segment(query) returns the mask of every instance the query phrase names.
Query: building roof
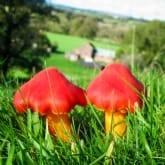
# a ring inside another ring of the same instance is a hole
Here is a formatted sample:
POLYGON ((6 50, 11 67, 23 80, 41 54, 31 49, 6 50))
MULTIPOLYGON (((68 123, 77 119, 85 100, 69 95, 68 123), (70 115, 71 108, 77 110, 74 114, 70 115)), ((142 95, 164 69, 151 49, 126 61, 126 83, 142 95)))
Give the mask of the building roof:
POLYGON ((97 48, 96 47, 95 52, 96 57, 97 55, 105 57, 109 57, 114 58, 115 56, 115 51, 103 49, 101 48, 97 48))

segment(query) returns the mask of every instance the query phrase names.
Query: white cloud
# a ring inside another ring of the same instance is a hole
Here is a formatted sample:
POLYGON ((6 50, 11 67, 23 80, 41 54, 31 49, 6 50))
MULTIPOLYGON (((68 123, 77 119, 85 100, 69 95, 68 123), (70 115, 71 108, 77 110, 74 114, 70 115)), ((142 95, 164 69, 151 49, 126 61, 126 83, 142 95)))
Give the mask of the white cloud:
POLYGON ((136 17, 150 19, 158 19, 165 20, 165 0, 86 0, 88 1, 82 0, 46 0, 49 2, 54 3, 63 4, 71 6, 76 7, 87 9, 94 9, 104 11, 114 12, 116 13, 123 14, 136 17))

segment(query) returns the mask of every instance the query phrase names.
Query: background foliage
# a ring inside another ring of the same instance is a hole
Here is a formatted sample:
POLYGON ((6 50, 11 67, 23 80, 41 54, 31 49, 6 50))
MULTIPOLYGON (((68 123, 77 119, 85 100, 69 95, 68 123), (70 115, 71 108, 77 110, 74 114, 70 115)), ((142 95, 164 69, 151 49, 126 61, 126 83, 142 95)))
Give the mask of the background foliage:
POLYGON ((151 21, 144 24, 140 24, 134 28, 134 33, 132 29, 127 33, 126 32, 125 37, 123 41, 123 48, 121 48, 118 52, 118 54, 121 58, 122 54, 124 59, 124 54, 131 54, 131 49, 133 45, 135 48, 134 50, 136 63, 142 68, 144 68, 147 66, 157 65, 157 66, 162 68, 164 71, 165 67, 165 59, 164 61, 165 53, 165 48, 164 50, 165 44, 165 22, 161 21, 158 21, 154 20, 156 21, 151 21), (133 34, 134 36, 134 43, 133 40, 133 34))
POLYGON ((45 54, 50 54, 47 50, 48 47, 51 47, 50 43, 46 36, 41 33, 40 29, 35 28, 30 25, 31 12, 31 8, 28 6, 26 4, 23 0, 18 0, 14 1, 5 1, 5 3, 2 1, 0 4, 0 59, 0 75, 6 77, 7 77, 7 73, 11 68, 11 71, 14 67, 18 67, 25 68, 29 71, 32 71, 32 69, 35 65, 35 69, 37 70, 42 68, 42 62, 41 57, 45 54))

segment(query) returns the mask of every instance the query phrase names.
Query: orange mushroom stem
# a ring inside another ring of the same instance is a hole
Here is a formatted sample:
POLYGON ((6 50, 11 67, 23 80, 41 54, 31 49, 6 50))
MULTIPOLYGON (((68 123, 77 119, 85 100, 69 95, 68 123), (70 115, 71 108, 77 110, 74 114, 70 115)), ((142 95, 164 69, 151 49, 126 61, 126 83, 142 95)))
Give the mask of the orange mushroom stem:
POLYGON ((45 117, 48 119, 48 125, 50 133, 54 136, 56 136, 62 140, 68 142, 70 142, 72 137, 71 128, 71 124, 70 120, 68 116, 68 114, 61 114, 57 115, 53 114, 49 114, 45 117))
POLYGON ((125 113, 117 112, 107 112, 106 110, 105 115, 105 130, 107 134, 111 133, 116 136, 121 136, 125 133, 127 125, 126 127, 126 125, 125 121, 126 115, 125 113))

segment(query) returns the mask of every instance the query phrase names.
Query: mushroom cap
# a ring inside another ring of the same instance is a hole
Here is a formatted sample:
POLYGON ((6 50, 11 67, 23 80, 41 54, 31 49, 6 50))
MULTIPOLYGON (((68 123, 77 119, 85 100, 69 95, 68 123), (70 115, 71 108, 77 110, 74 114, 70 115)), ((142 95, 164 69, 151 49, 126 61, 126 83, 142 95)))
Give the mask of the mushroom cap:
POLYGON ((136 102, 141 108, 142 104, 142 100, 141 95, 143 91, 144 93, 144 87, 142 83, 135 78, 135 77, 128 68, 124 65, 120 63, 114 63, 110 65, 109 65, 91 82, 88 86, 86 91, 87 93, 87 97, 91 104, 93 104, 99 109, 104 111, 104 110, 112 112, 115 111, 121 111, 125 113, 126 113, 129 108, 130 112, 134 112, 134 106, 136 102))
POLYGON ((84 94, 84 90, 73 84, 67 80, 63 74, 59 72, 56 68, 51 67, 46 69, 45 69, 36 74, 33 78, 24 84, 18 89, 14 95, 14 99, 13 102, 14 106, 18 112, 22 113, 26 111, 28 107, 34 111, 38 111, 41 115, 45 115, 49 113, 58 114, 64 114, 69 112, 76 105, 86 106, 86 99, 84 94))

